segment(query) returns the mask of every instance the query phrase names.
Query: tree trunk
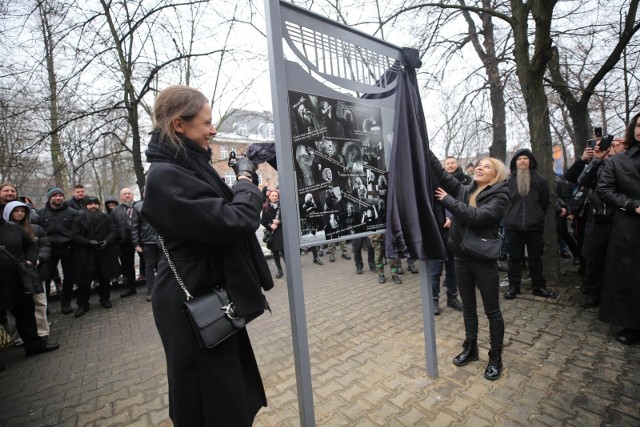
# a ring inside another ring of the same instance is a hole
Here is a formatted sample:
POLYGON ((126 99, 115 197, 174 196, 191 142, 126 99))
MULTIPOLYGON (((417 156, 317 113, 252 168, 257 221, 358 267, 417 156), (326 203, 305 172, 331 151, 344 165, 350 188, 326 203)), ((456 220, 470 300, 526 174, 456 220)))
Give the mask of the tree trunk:
POLYGON ((46 58, 46 62, 49 87, 49 115, 51 142, 50 149, 50 153, 52 164, 54 182, 55 186, 65 190, 66 183, 68 182, 67 169, 60 141, 59 126, 58 92, 54 58, 54 46, 53 35, 48 16, 47 2, 39 2, 38 6, 41 22, 41 27, 46 58))

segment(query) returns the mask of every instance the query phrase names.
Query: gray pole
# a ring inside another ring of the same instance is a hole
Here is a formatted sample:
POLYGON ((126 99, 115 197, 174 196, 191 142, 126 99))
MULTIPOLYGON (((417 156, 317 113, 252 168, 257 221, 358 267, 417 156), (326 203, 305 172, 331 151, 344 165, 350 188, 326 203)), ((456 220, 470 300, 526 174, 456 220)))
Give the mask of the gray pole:
POLYGON ((301 266, 300 247, 298 231, 297 198, 295 192, 295 179, 293 157, 285 154, 291 152, 291 129, 287 118, 289 117, 288 96, 284 75, 285 71, 282 41, 282 25, 279 0, 265 0, 265 7, 272 96, 275 121, 275 139, 281 199, 281 210, 288 290, 297 388, 300 423, 304 426, 315 426, 315 422, 309 350, 301 266))
POLYGON ((427 373, 430 377, 434 378, 438 377, 437 351, 436 348, 435 323, 432 301, 433 295, 429 263, 424 261, 420 261, 420 286, 422 301, 423 324, 425 347, 426 365, 427 373))

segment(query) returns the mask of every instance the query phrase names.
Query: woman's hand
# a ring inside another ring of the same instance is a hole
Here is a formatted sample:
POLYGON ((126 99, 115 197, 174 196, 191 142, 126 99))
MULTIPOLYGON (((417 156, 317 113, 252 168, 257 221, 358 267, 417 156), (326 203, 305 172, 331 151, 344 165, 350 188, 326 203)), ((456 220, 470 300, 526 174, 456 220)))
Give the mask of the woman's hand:
POLYGON ((271 229, 275 231, 278 227, 278 224, 274 222, 273 221, 270 227, 271 229))
POLYGON ((438 201, 442 201, 448 194, 445 190, 439 187, 437 187, 435 192, 435 196, 438 201))

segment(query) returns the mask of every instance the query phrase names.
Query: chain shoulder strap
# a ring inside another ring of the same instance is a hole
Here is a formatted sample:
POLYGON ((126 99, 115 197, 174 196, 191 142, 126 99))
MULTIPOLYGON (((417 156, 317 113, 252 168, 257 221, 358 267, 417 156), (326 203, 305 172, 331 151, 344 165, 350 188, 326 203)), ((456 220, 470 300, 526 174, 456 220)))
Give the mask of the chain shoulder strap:
POLYGON ((184 284, 183 280, 178 273, 176 268, 170 256, 165 244, 164 240, 162 236, 158 235, 158 238, 162 249, 171 269, 175 276, 178 283, 182 289, 185 294, 187 301, 192 300, 193 296, 189 292, 184 284))

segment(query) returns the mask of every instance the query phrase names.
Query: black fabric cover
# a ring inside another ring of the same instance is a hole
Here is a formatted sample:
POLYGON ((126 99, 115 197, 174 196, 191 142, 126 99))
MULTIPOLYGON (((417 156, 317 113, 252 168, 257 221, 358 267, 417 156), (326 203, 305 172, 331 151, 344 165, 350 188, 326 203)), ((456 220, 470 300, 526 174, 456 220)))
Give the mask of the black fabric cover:
POLYGON ((434 198, 434 189, 439 185, 429 166, 428 155, 429 145, 425 120, 419 92, 415 69, 421 65, 416 49, 404 48, 403 53, 403 67, 400 72, 395 107, 394 136, 391 152, 389 183, 389 192, 387 200, 387 228, 385 244, 387 258, 400 258, 403 254, 398 243, 403 240, 411 258, 423 260, 434 259, 447 259, 446 249, 437 224, 444 224, 444 217, 440 209, 433 210, 434 198))

